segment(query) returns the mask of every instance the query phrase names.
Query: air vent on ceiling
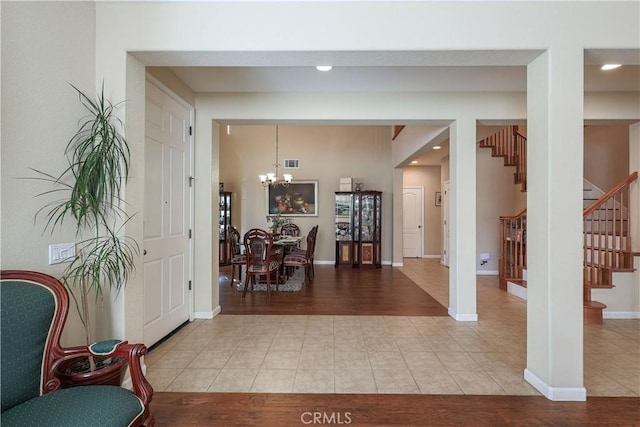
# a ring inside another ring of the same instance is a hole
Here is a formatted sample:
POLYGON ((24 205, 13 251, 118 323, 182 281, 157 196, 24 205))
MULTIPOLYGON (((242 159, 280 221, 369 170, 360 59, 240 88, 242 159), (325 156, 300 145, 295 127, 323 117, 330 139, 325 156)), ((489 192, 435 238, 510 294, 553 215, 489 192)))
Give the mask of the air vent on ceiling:
POLYGON ((284 159, 284 168, 287 169, 297 169, 300 167, 300 163, 299 159, 284 159))

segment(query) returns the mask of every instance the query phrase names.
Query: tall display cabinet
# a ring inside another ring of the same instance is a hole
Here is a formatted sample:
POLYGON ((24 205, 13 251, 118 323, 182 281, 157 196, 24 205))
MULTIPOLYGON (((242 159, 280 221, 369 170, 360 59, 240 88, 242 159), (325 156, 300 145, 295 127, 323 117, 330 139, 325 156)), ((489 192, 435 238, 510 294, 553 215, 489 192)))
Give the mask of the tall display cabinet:
POLYGON ((335 227, 336 243, 335 266, 370 267, 381 267, 381 202, 382 192, 376 191, 359 191, 357 192, 336 192, 335 199, 335 227))
POLYGON ((231 245, 229 241, 228 230, 231 225, 232 212, 231 207, 231 197, 232 193, 227 191, 220 191, 219 194, 219 265, 229 265, 232 258, 231 249, 231 245))

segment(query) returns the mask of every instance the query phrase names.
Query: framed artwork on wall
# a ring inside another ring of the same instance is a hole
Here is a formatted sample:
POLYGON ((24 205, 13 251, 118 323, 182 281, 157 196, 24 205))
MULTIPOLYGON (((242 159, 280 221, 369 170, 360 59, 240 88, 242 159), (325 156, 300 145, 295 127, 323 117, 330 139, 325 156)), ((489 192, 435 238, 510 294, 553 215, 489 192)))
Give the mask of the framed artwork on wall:
POLYGON ((280 185, 266 187, 266 205, 267 215, 279 214, 282 216, 318 216, 318 180, 311 180, 305 181, 300 180, 293 181, 286 187, 280 185))

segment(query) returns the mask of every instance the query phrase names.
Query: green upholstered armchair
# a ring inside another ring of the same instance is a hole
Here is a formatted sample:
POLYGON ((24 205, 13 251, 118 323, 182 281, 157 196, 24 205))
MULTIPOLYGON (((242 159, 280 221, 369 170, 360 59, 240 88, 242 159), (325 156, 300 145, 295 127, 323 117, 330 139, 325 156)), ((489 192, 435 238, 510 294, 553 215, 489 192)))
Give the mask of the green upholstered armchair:
POLYGON ((112 348, 110 355, 127 358, 134 392, 121 387, 109 385, 92 385, 61 389, 61 381, 55 376, 56 366, 73 357, 91 354, 88 347, 61 348, 60 337, 69 307, 69 299, 66 289, 57 279, 45 274, 29 271, 7 270, 1 272, 0 288, 1 340, 0 344, 1 368, 1 421, 3 427, 8 426, 152 426, 155 421, 148 408, 154 391, 141 372, 140 357, 147 353, 145 345, 122 342, 112 348))

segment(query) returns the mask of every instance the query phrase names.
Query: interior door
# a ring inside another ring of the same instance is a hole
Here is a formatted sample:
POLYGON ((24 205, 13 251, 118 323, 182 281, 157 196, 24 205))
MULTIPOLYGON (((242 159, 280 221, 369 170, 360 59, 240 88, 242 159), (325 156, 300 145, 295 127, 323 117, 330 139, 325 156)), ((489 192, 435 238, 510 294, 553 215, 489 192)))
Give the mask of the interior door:
POLYGON ((424 220, 424 208, 423 195, 424 191, 423 187, 403 187, 403 257, 423 257, 423 248, 424 234, 423 230, 424 220))
POLYGON ((450 182, 445 180, 444 187, 442 193, 442 209, 443 239, 442 264, 449 267, 449 192, 450 182))
POLYGON ((192 111, 170 95, 168 91, 147 80, 146 86, 145 135, 145 170, 144 247, 144 345, 151 346, 190 318, 191 250, 190 246, 191 198, 189 187, 189 178, 191 174, 191 140, 190 131, 192 111))

